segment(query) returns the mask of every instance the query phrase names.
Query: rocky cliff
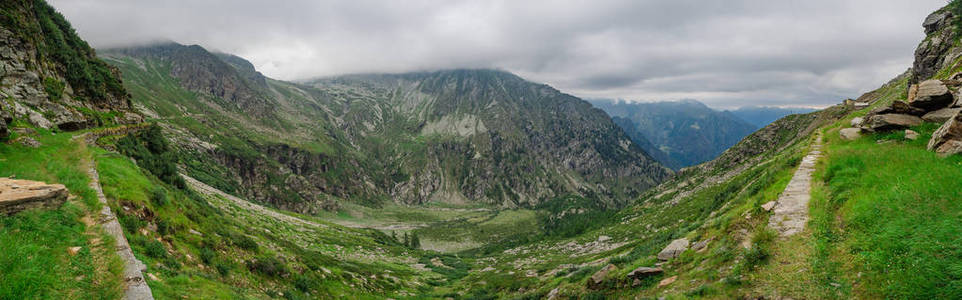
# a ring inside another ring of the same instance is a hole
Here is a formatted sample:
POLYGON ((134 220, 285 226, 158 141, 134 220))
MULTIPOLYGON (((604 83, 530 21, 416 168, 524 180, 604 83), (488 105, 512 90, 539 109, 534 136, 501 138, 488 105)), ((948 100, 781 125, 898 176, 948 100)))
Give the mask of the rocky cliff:
POLYGON ((57 128, 63 130, 73 130, 114 123, 137 123, 142 118, 131 110, 129 96, 123 87, 117 70, 98 59, 93 49, 77 36, 74 30, 62 16, 43 1, 11 0, 0 3, 0 91, 0 108, 3 112, 0 121, 0 136, 5 136, 7 124, 19 120, 44 129, 57 128))

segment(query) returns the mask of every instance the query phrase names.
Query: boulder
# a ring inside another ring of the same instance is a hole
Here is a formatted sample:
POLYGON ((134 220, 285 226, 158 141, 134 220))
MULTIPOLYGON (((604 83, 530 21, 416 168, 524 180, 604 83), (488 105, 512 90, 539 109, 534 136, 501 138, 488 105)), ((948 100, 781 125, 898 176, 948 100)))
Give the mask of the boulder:
MULTIPOLYGON (((844 128, 839 131, 841 138, 845 140, 855 140, 861 137, 861 130, 857 128, 844 128)), ((770 210, 771 209, 766 209, 766 211, 770 210)), ((769 203, 773 203, 775 202, 771 202, 769 203)))
POLYGON ((927 122, 939 123, 943 123, 962 112, 962 108, 946 108, 930 112, 922 116, 922 119, 927 122))
POLYGON ((41 182, 25 180, 19 180, 7 178, 0 178, 0 215, 10 215, 18 213, 24 210, 42 208, 57 208, 65 202, 68 196, 68 192, 65 186, 61 184, 48 184, 41 182))
POLYGON ((695 243, 692 245, 691 249, 695 251, 700 251, 706 248, 708 244, 713 238, 711 239, 705 239, 695 243))
POLYGON ((860 127, 864 122, 864 118, 862 117, 856 117, 851 120, 850 125, 853 127, 860 127))
POLYGON ((922 109, 914 107, 903 101, 895 100, 891 105, 874 109, 870 112, 868 114, 867 118, 872 118, 870 117, 874 115, 887 114, 906 114, 916 116, 920 116, 925 115, 926 111, 922 109))
POLYGON ((602 283, 607 279, 608 274, 612 271, 616 270, 617 268, 614 264, 609 264, 597 272, 588 280, 587 285, 588 283, 588 288, 592 289, 596 289, 600 288, 602 283))
POLYGON ((648 277, 657 275, 663 273, 663 269, 655 267, 656 268, 646 267, 640 267, 627 274, 627 279, 643 279, 648 277))
POLYGON ((658 286, 659 288, 667 286, 671 284, 677 280, 678 276, 676 275, 664 279, 659 282, 658 286))
POLYGON ((946 10, 938 11, 931 14, 924 20, 923 25, 926 35, 931 34, 943 27, 950 22, 952 16, 950 12, 946 10))
POLYGON ((916 97, 918 92, 918 88, 919 88, 918 84, 912 84, 909 88, 908 90, 906 102, 912 102, 916 97))
POLYGON ((38 148, 43 145, 38 141, 28 136, 21 136, 12 141, 14 142, 13 143, 19 144, 26 147, 34 148, 38 148))
POLYGON ((939 109, 950 105, 955 101, 950 91, 942 81, 938 80, 926 80, 919 84, 917 95, 913 101, 909 103, 911 106, 929 111, 939 109))
POLYGON ((882 114, 871 116, 868 120, 866 124, 871 131, 884 131, 897 130, 920 125, 923 122, 921 118, 911 115, 903 114, 882 114))
POLYGON ((906 129, 904 133, 905 134, 905 138, 909 140, 917 140, 919 137, 919 133, 912 130, 906 129))
MULTIPOLYGON (((771 211, 774 207, 776 204, 776 202, 774 201, 769 201, 761 206, 762 209, 766 211, 771 211)), ((842 138, 846 138, 846 136, 843 132, 842 137, 842 138)), ((859 136, 860 136, 860 133, 858 132, 854 133, 859 136)), ((849 129, 856 129, 854 128, 846 128, 849 129)), ((844 132, 847 129, 843 129, 844 132)))
POLYGON ((929 150, 944 156, 962 153, 962 113, 951 118, 933 133, 932 137, 928 143, 927 148, 929 150))
POLYGON ((690 242, 685 238, 681 238, 673 241, 660 252, 656 255, 659 260, 669 260, 678 256, 683 252, 687 250, 690 244, 690 242))

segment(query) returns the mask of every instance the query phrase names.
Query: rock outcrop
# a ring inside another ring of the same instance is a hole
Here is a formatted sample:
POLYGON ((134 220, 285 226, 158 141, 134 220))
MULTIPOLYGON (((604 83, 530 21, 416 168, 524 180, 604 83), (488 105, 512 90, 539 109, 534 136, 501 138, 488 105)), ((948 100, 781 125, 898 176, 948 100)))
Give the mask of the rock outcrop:
POLYGON ((64 185, 60 184, 48 184, 41 182, 26 180, 19 180, 8 178, 0 178, 0 214, 5 215, 10 215, 18 213, 25 210, 42 208, 53 209, 60 207, 67 199, 69 193, 64 185))
POLYGON ((682 253, 687 250, 690 245, 690 241, 686 238, 683 238, 674 240, 667 246, 661 251, 657 255, 658 260, 669 260, 678 256, 682 253))
POLYGON ((0 101, 0 111, 10 112, 10 117, 27 121, 38 127, 47 129, 56 127, 62 130, 76 130, 99 125, 109 119, 109 115, 116 116, 113 122, 120 123, 136 118, 124 117, 129 114, 135 114, 130 106, 130 98, 119 79, 119 72, 96 58, 94 51, 76 35, 74 30, 52 7, 41 1, 11 0, 0 3, 0 9, 4 14, 0 19, 0 101))
POLYGON ((638 286, 641 282, 641 280, 654 276, 661 274, 665 271, 661 268, 643 267, 639 267, 632 271, 627 274, 627 279, 632 282, 632 286, 638 286))
POLYGON ((916 49, 911 83, 917 83, 923 80, 930 78, 940 70, 955 62, 955 61, 962 53, 959 48, 953 48, 957 32, 955 26, 950 26, 952 22, 953 16, 946 8, 935 12, 928 16, 923 24, 927 37, 916 49))

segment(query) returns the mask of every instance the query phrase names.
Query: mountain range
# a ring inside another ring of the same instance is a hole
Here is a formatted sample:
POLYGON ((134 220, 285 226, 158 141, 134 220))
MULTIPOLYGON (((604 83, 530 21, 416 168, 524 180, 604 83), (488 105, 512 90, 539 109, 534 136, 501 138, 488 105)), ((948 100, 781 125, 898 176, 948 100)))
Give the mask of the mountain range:
POLYGON ((80 38, 65 18, 43 0, 0 1, 0 198, 0 299, 690 299, 956 299, 962 297, 962 246, 958 242, 962 212, 962 111, 960 46, 962 2, 955 0, 923 20, 925 38, 917 47, 913 68, 870 93, 814 112, 789 114, 767 124, 772 117, 797 111, 766 108, 718 111, 697 102, 628 103, 581 99, 501 70, 464 69, 394 74, 354 74, 291 82, 268 78, 242 57, 171 42, 95 51, 80 38))

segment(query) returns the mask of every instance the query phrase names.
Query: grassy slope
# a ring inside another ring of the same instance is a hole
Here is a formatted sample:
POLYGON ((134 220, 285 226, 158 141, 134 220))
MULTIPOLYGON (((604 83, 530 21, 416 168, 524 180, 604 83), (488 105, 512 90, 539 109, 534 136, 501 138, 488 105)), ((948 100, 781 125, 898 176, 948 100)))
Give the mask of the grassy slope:
POLYGON ((81 145, 70 140, 71 134, 53 134, 42 131, 37 138, 44 146, 38 149, 27 148, 19 145, 0 144, 0 176, 64 184, 77 198, 69 201, 58 209, 50 210, 27 211, 13 216, 0 216, 0 283, 0 299, 56 299, 73 298, 102 299, 120 297, 123 288, 122 264, 113 251, 113 241, 97 226, 88 227, 83 220, 86 215, 96 215, 100 207, 94 191, 88 187, 89 180, 83 167, 84 161, 90 159, 89 151, 81 145), (66 248, 81 246, 81 251, 75 255, 69 255, 66 248))

